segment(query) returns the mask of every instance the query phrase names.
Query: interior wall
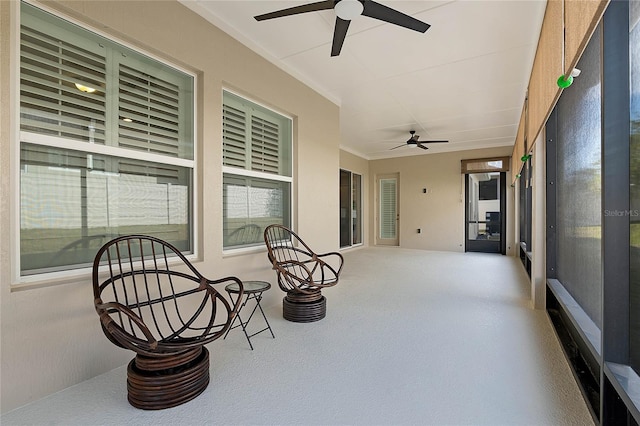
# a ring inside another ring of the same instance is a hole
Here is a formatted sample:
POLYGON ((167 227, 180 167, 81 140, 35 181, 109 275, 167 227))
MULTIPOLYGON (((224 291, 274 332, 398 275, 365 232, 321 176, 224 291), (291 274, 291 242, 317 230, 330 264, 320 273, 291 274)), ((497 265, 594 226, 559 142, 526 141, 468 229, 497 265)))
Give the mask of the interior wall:
POLYGON ((340 150, 340 169, 346 170, 361 175, 362 179, 361 183, 362 187, 361 189, 363 198, 362 203, 362 212, 363 246, 369 245, 369 225, 370 227, 369 216, 370 204, 368 196, 370 183, 369 182, 369 161, 361 157, 344 150, 340 150))
MULTIPOLYGON (((369 166, 369 197, 371 204, 369 215, 369 241, 375 241, 376 219, 376 203, 375 178, 379 174, 399 173, 399 231, 400 247, 429 250, 464 252, 465 242, 464 220, 465 194, 464 177, 461 173, 461 160, 511 155, 512 147, 496 148, 445 153, 416 155, 390 159, 372 160, 369 166), (423 193, 423 189, 427 189, 427 193, 423 193)), ((508 224, 513 221, 513 188, 507 185, 507 254, 514 254, 512 227, 508 224)), ((510 182, 510 173, 507 173, 507 182, 510 182)))
MULTIPOLYGON (((338 249, 339 241, 339 107, 245 47, 176 1, 47 1, 42 4, 138 48, 190 70, 198 75, 197 154, 198 167, 196 200, 199 216, 197 239, 199 261, 194 264, 204 275, 215 278, 231 275, 244 279, 261 279, 270 281, 275 286, 265 295, 264 304, 280 303, 282 294, 275 283, 275 275, 267 263, 264 251, 240 255, 225 255, 222 250, 222 185, 221 114, 222 90, 226 87, 294 117, 294 154, 295 158, 294 221, 299 232, 311 246, 326 251, 338 249)), ((12 270, 15 242, 19 235, 12 202, 19 191, 17 179, 15 110, 18 105, 16 78, 18 71, 17 18, 20 4, 16 1, 0 1, 0 64, 0 98, 3 110, 0 116, 0 157, 1 207, 0 227, 3 237, 0 241, 1 352, 1 411, 5 412, 124 364, 133 357, 133 353, 117 348, 102 335, 94 308, 89 273, 62 283, 41 282, 18 291, 12 270)))

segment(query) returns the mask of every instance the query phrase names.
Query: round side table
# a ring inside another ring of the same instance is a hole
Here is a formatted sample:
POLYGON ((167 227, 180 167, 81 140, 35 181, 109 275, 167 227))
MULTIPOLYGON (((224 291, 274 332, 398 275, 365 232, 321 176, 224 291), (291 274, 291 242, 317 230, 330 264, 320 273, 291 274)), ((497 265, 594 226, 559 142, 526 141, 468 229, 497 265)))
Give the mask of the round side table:
MULTIPOLYGON (((245 298, 237 312, 237 318, 240 324, 233 325, 235 322, 235 318, 224 337, 225 339, 230 330, 239 327, 241 327, 246 337, 250 347, 253 351, 253 346, 251 342, 251 337, 268 330, 274 339, 275 336, 272 330, 260 303, 262 298, 262 293, 270 289, 271 288, 271 284, 265 281, 243 281, 243 291, 245 298), (258 309, 262 315, 266 325, 266 327, 249 335, 247 332, 247 326, 258 309), (256 302, 251 313, 246 321, 243 321, 240 314, 247 304, 252 299, 256 302)), ((230 283, 225 288, 231 299, 233 294, 239 295, 239 287, 237 283, 230 283)))

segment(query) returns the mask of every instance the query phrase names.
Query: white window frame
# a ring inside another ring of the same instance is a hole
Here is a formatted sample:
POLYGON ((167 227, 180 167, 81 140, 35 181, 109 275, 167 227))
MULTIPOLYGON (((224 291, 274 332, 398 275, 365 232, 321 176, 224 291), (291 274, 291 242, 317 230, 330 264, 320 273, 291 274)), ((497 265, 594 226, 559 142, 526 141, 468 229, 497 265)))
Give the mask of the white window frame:
POLYGON ((168 66, 189 76, 193 79, 193 160, 178 158, 106 145, 94 144, 57 137, 21 131, 20 106, 20 62, 21 50, 20 43, 21 1, 12 2, 12 20, 15 24, 11 29, 11 44, 13 48, 12 66, 10 68, 12 82, 10 96, 10 104, 13 108, 11 119, 10 131, 12 192, 11 198, 13 207, 10 212, 11 236, 11 290, 18 290, 69 282, 71 280, 85 279, 91 275, 91 267, 75 268, 60 271, 39 273, 31 275, 22 275, 20 259, 21 255, 20 238, 21 229, 20 192, 21 144, 26 143, 49 146, 55 141, 55 147, 59 148, 123 158, 141 160, 151 163, 158 163, 186 167, 192 170, 192 190, 190 194, 192 209, 190 220, 192 252, 185 256, 192 261, 198 259, 199 212, 198 157, 197 123, 198 109, 197 89, 198 85, 197 74, 112 35, 46 6, 23 0, 23 2, 127 48, 168 66))
MULTIPOLYGON (((290 202, 289 208, 290 226, 293 227, 294 219, 294 207, 296 203, 294 195, 294 161, 294 150, 295 146, 294 139, 294 118, 290 115, 259 102, 243 94, 228 88, 223 87, 220 98, 224 99, 224 92, 227 92, 254 104, 284 117, 291 121, 291 149, 289 168, 291 171, 291 176, 262 172, 223 165, 220 176, 222 182, 226 173, 243 177, 258 178, 275 181, 289 183, 290 188, 290 192, 289 196, 290 202)), ((225 248, 223 242, 223 255, 228 256, 265 251, 266 247, 263 245, 258 245, 234 248, 225 248)), ((221 217, 220 230, 224 234, 224 213, 221 217)), ((221 143, 221 153, 223 148, 221 143)))

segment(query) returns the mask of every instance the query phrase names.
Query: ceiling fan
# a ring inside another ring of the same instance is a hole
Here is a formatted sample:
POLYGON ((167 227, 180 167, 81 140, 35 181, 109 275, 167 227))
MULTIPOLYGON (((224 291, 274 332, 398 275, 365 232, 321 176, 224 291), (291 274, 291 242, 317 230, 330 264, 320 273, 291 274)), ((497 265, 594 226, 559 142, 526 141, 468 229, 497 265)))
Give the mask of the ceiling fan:
POLYGON ((336 17, 333 40, 332 45, 331 56, 337 56, 340 54, 347 32, 351 20, 360 15, 376 19, 423 33, 430 27, 430 25, 398 11, 371 0, 327 0, 279 10, 256 16, 255 20, 260 21, 299 14, 316 11, 335 9, 336 17))
POLYGON ((419 135, 416 135, 414 130, 410 130, 411 137, 403 144, 389 149, 391 150, 402 147, 415 145, 415 146, 426 150, 429 148, 422 144, 435 143, 449 143, 445 140, 437 140, 419 141, 419 135))

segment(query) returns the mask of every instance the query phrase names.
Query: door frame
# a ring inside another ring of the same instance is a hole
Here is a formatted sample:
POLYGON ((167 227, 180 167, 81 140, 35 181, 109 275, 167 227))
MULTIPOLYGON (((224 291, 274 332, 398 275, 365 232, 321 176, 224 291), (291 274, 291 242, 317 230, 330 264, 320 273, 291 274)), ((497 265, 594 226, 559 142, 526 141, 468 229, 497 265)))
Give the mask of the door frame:
POLYGON ((477 174, 475 173, 468 173, 464 174, 465 184, 464 224, 465 246, 465 252, 476 252, 499 253, 506 256, 506 224, 507 220, 506 213, 506 172, 501 170, 499 187, 500 195, 500 242, 490 241, 473 241, 470 245, 469 234, 469 174, 477 174))

